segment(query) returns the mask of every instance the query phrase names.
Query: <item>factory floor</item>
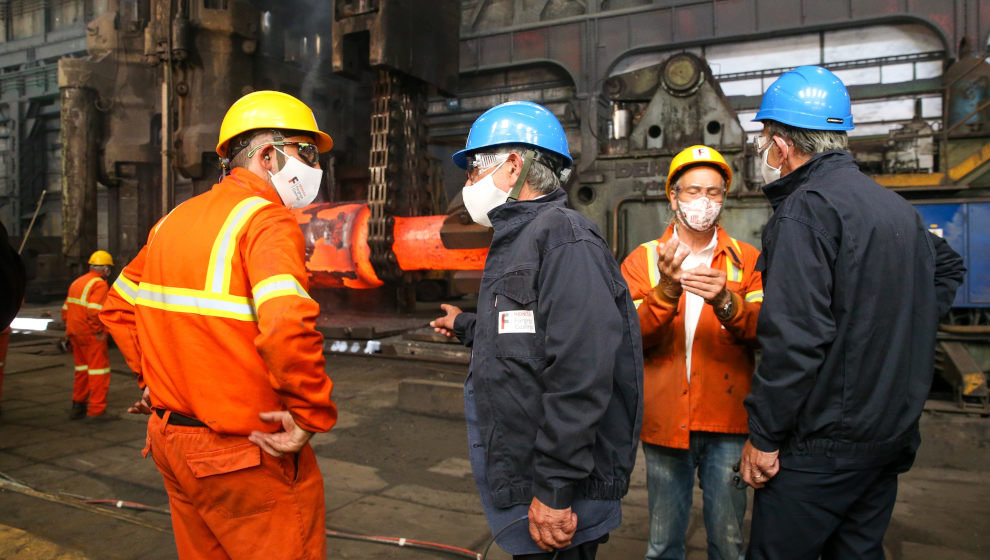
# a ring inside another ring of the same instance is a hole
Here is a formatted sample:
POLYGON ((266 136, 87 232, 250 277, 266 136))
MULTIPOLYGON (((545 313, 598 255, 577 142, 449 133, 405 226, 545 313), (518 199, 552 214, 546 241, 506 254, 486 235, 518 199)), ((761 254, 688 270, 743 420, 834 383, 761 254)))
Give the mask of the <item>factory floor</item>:
MULTIPOLYGON (((57 353, 53 338, 43 339, 15 335, 11 341, 0 411, 0 560, 168 559, 176 557, 168 516, 158 512, 123 509, 83 503, 82 498, 131 502, 159 508, 167 508, 167 497, 153 462, 139 455, 145 441, 145 417, 124 413, 140 394, 118 351, 113 350, 108 412, 114 419, 99 423, 68 420, 72 381, 72 355, 57 353)), ((401 411, 398 405, 400 380, 418 379, 455 382, 462 381, 465 367, 409 360, 330 355, 327 364, 340 414, 336 428, 311 440, 325 480, 328 528, 348 533, 416 539, 480 551, 490 538, 470 473, 463 422, 401 411)), ((915 469, 902 477, 897 504, 885 544, 889 559, 963 560, 990 558, 990 419, 974 415, 927 412, 922 421, 925 440, 915 469)), ((624 523, 600 550, 600 559, 642 559, 649 528, 642 453, 624 504, 624 523)), ((328 559, 401 559, 455 558, 448 554, 329 537, 328 559)), ((700 494, 696 489, 688 540, 688 560, 706 558, 700 494)), ((509 558, 495 547, 488 558, 509 558)))

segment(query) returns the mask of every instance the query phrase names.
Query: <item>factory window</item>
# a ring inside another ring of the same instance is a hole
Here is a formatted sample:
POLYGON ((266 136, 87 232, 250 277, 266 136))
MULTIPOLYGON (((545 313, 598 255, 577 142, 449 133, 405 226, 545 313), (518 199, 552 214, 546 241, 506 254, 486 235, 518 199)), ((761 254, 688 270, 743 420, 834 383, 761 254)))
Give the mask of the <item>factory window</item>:
POLYGON ((203 7, 207 9, 222 10, 228 9, 228 0, 204 0, 203 7))
POLYGON ((81 23, 84 19, 84 4, 83 0, 54 0, 50 3, 51 9, 51 29, 55 30, 81 23))
POLYGON ((12 0, 9 4, 9 20, 10 38, 15 40, 39 35, 44 32, 44 0, 12 0))

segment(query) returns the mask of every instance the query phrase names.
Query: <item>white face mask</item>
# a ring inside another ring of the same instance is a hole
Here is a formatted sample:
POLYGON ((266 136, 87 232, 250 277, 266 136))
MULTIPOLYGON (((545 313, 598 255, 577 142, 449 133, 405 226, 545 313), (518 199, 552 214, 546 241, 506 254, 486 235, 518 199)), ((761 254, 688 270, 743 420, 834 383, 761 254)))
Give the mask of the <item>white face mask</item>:
POLYGON ((776 169, 768 164, 768 155, 771 147, 768 147, 763 151, 761 169, 761 174, 766 184, 771 183, 779 179, 782 165, 782 162, 776 169))
POLYGON ((703 196, 689 202, 683 202, 678 199, 678 208, 677 213, 680 220, 686 227, 697 232, 704 232, 710 230, 715 224, 720 214, 722 207, 721 203, 713 202, 708 198, 703 196))
POLYGON ((322 179, 323 173, 321 169, 309 166, 297 159, 286 154, 277 148, 273 148, 286 157, 286 161, 281 170, 274 174, 269 171, 272 182, 284 205, 290 208, 301 208, 311 203, 317 196, 322 179))
POLYGON ((495 185, 493 177, 505 161, 503 161, 490 173, 474 184, 464 186, 462 190, 462 197, 465 207, 468 211, 473 221, 486 227, 493 227, 488 217, 488 212, 505 203, 508 198, 508 192, 498 189, 495 185))

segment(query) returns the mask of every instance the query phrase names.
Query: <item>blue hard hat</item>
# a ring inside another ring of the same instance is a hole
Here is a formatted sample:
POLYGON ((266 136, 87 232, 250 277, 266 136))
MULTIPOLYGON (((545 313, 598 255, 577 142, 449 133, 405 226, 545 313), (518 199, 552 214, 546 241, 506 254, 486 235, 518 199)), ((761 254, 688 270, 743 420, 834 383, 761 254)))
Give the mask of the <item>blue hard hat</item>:
POLYGON ((835 74, 824 68, 816 66, 802 66, 783 74, 772 84, 762 98, 761 106, 753 121, 772 120, 798 128, 813 130, 850 130, 854 128, 849 94, 843 83, 835 74))
POLYGON ((510 144, 520 144, 529 145, 559 156, 563 159, 563 168, 571 167, 573 161, 569 153, 566 136, 562 126, 555 116, 546 108, 536 103, 525 101, 513 101, 498 105, 488 110, 476 119, 469 132, 465 148, 455 153, 452 157, 453 162, 462 169, 467 168, 467 156, 472 152, 494 146, 510 144))

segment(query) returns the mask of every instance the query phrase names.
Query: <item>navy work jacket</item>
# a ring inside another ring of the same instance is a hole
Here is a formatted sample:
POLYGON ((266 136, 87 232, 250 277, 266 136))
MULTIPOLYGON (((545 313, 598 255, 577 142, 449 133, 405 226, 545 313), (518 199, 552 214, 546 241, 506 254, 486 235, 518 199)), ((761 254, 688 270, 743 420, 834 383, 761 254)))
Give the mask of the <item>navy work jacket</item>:
POLYGON ((914 453, 920 441, 918 421, 931 384, 937 321, 949 308, 965 271, 960 257, 945 242, 928 231, 918 212, 904 199, 861 173, 851 155, 843 151, 819 153, 798 169, 763 188, 775 212, 762 233, 764 298, 756 332, 763 351, 745 405, 748 412, 751 443, 763 452, 780 449, 782 467, 821 472, 879 466, 914 453))
POLYGON ((614 500, 625 496, 636 453, 641 424, 643 360, 638 318, 620 269, 596 225, 583 215, 565 207, 567 193, 560 189, 538 199, 506 203, 489 212, 494 229, 479 294, 477 313, 461 313, 455 320, 455 334, 473 350, 471 364, 481 441, 486 443, 488 481, 496 508, 531 502, 534 496, 553 509, 569 508, 575 497, 614 500))

